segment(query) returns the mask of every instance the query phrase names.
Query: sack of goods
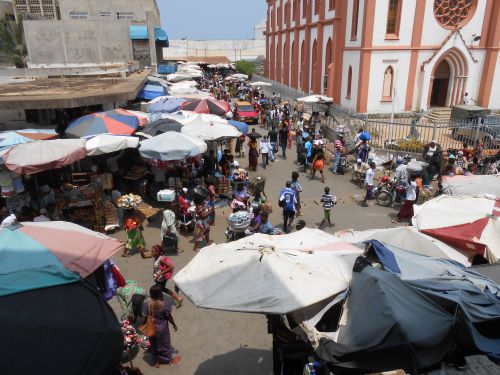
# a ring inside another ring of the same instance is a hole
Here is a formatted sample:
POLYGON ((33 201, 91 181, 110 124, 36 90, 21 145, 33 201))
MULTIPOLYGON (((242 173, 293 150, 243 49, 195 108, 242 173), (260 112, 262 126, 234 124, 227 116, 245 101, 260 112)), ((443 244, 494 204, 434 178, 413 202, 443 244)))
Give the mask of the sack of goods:
POLYGON ((250 194, 255 195, 264 191, 265 183, 265 178, 261 177, 256 177, 258 178, 254 178, 249 182, 248 186, 248 190, 250 194))
POLYGON ((228 218, 228 224, 231 230, 235 232, 243 232, 249 228, 251 221, 253 218, 253 214, 250 213, 246 211, 240 211, 230 215, 228 218))

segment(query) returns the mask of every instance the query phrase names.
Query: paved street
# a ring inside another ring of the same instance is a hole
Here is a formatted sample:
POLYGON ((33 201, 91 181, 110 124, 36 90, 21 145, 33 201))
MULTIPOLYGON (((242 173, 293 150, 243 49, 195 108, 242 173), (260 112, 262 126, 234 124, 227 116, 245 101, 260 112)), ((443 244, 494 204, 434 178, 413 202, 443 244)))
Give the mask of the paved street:
MULTIPOLYGON (((181 363, 175 369, 164 366, 159 371, 143 361, 142 350, 134 362, 147 374, 156 374, 164 371, 169 373, 186 375, 227 374, 263 375, 271 373, 272 364, 271 347, 271 336, 267 334, 266 320, 264 316, 202 309, 196 308, 186 299, 181 309, 174 309, 173 314, 179 328, 178 333, 172 333, 172 341, 175 348, 182 357, 181 363)), ((304 214, 302 218, 309 227, 317 226, 322 218, 322 207, 319 201, 324 186, 329 186, 340 202, 333 210, 334 227, 324 229, 330 232, 348 228, 359 229, 391 227, 391 217, 396 211, 375 205, 365 208, 359 206, 353 198, 361 199, 365 191, 352 183, 350 172, 343 176, 334 175, 327 171, 324 185, 317 176, 315 181, 310 181, 308 175, 300 173, 300 179, 305 189, 301 196, 304 214)), ((293 171, 303 169, 295 164, 295 153, 293 148, 288 151, 288 160, 279 159, 264 170, 260 164, 257 172, 251 172, 251 176, 261 175, 266 178, 266 193, 275 207, 270 219, 273 225, 281 226, 282 220, 277 202, 278 194, 293 171)), ((148 288, 152 283, 152 260, 142 260, 138 253, 128 258, 123 258, 117 255, 115 259, 126 278, 137 280, 141 286, 148 288)), ((180 247, 186 252, 172 257, 178 271, 194 257, 192 238, 181 237, 180 247)), ((226 218, 231 210, 226 207, 217 211, 216 225, 212 229, 212 239, 218 243, 225 241, 226 218)), ((160 241, 161 216, 156 216, 145 228, 144 232, 148 249, 160 241)), ((113 235, 118 239, 125 240, 125 234, 122 230, 113 235)), ((114 298, 110 303, 118 313, 120 307, 114 298)), ((239 159, 241 167, 248 166, 248 158, 239 159)), ((258 126, 257 131, 264 133, 258 126)))

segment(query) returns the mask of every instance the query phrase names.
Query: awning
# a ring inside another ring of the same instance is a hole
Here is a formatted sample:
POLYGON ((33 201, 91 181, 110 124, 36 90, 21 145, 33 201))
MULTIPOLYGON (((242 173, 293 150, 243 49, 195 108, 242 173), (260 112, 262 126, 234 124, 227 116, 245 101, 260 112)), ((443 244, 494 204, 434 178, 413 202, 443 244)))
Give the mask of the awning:
MULTIPOLYGON (((130 25, 130 40, 149 40, 148 34, 148 30, 147 25, 130 25)), ((158 41, 168 43, 168 36, 165 30, 160 27, 155 27, 155 40, 158 41)))

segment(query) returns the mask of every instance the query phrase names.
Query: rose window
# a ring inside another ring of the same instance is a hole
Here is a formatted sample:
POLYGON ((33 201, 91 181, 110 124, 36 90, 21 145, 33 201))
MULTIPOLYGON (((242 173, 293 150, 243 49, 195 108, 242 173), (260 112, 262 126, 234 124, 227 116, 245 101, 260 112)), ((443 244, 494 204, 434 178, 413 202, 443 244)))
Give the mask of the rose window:
POLYGON ((434 5, 434 15, 438 22, 444 27, 450 29, 454 29, 465 25, 472 17, 475 11, 477 3, 477 0, 435 0, 434 5))

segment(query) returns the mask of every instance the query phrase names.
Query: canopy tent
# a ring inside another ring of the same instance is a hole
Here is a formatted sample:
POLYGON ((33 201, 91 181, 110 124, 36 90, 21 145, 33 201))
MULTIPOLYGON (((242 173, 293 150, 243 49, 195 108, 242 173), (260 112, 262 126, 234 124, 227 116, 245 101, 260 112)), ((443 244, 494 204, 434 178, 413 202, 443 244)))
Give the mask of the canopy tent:
POLYGON ((412 223, 415 228, 421 232, 438 239, 457 249, 470 255, 479 254, 483 256, 491 262, 497 262, 500 258, 500 215, 500 198, 484 195, 472 196, 464 195, 456 196, 442 195, 421 205, 415 205, 412 223))
POLYGON ((169 83, 169 87, 178 87, 176 88, 185 87, 195 87, 199 86, 199 83, 193 80, 187 80, 183 81, 174 83, 169 83))
POLYGON ((442 179, 443 190, 444 194, 453 195, 461 195, 468 194, 472 195, 477 194, 490 194, 500 198, 500 174, 495 175, 475 175, 467 176, 459 175, 451 177, 452 176, 443 176, 442 179))
POLYGON ((386 244, 407 250, 419 254, 440 258, 452 259, 464 265, 469 266, 470 264, 468 257, 459 251, 439 240, 420 232, 412 227, 395 227, 397 228, 379 229, 360 231, 346 230, 335 233, 342 240, 353 243, 360 243, 371 240, 377 240, 386 244))
POLYGON ((121 328, 112 309, 103 299, 97 290, 84 281, 29 291, 0 297, 0 328, 5 339, 0 341, 0 351, 8 360, 2 362, 2 374, 32 374, 36 373, 78 375, 89 374, 112 374, 119 364, 123 349, 123 340, 121 328))
POLYGON ((498 285, 485 277, 448 259, 438 259, 413 253, 374 241, 370 241, 367 256, 359 259, 356 263, 348 293, 341 294, 322 310, 301 322, 294 330, 303 337, 307 337, 318 355, 326 361, 346 367, 372 371, 384 371, 400 367, 411 373, 439 362, 458 344, 482 353, 500 356, 500 295, 498 285), (474 325, 490 327, 486 330, 496 334, 484 336, 474 325))
POLYGON ((180 160, 189 157, 193 157, 205 152, 208 149, 206 143, 198 139, 175 132, 167 132, 143 141, 140 144, 139 152, 144 157, 150 159, 166 161, 173 160, 180 160))
POLYGON ((57 140, 37 141, 19 145, 11 149, 3 155, 6 167, 10 170, 20 174, 32 174, 48 170, 60 168, 73 163, 86 157, 85 140, 81 139, 55 139, 57 140))
POLYGON ((21 144, 32 142, 36 140, 45 140, 54 139, 58 138, 58 134, 53 130, 48 130, 40 129, 42 130, 32 129, 23 129, 21 130, 0 132, 0 151, 6 150, 15 146, 21 144))
POLYGON ((119 241, 69 222, 53 221, 36 223, 30 222, 23 223, 18 227, 0 229, 0 257, 2 261, 0 265, 0 296, 76 282, 88 276, 117 252, 123 249, 123 243, 119 241))
POLYGON ((182 110, 186 110, 191 111, 202 114, 212 114, 220 116, 223 116, 230 111, 230 106, 228 102, 212 99, 202 99, 200 100, 194 100, 184 103, 181 107, 182 110))
POLYGON ((192 79, 190 75, 182 73, 174 73, 172 74, 168 74, 167 77, 167 81, 170 82, 175 83, 185 81, 189 81, 192 79))
POLYGON ((333 103, 333 98, 321 95, 317 95, 316 94, 303 97, 302 97, 295 99, 300 102, 309 103, 333 103))
POLYGON ((132 135, 136 131, 140 124, 140 122, 137 116, 122 109, 108 111, 91 114, 81 117, 69 124, 65 132, 68 137, 79 138, 89 137, 101 134, 132 135))
POLYGON ((186 97, 186 95, 193 95, 205 96, 210 95, 204 92, 199 90, 195 87, 189 86, 173 86, 169 88, 169 95, 181 97, 186 97))
POLYGON ((142 133, 153 137, 170 131, 180 132, 183 125, 179 122, 171 118, 160 119, 155 121, 151 123, 143 129, 142 133))
POLYGON ((159 85, 152 84, 146 83, 139 93, 137 97, 140 99, 144 99, 149 100, 156 98, 165 94, 165 90, 163 86, 159 85))
POLYGON ((187 100, 183 98, 164 98, 149 105, 149 113, 171 113, 179 111, 181 107, 187 100))
POLYGON ((87 152, 87 156, 94 156, 106 154, 111 153, 122 150, 128 148, 137 148, 139 144, 139 138, 135 137, 110 135, 106 134, 102 134, 92 138, 86 142, 85 147, 87 152))
POLYGON ((181 133, 189 136, 194 137, 201 139, 205 141, 220 141, 238 137, 242 135, 235 127, 222 123, 216 122, 214 123, 196 123, 189 125, 185 126, 181 129, 181 133))

